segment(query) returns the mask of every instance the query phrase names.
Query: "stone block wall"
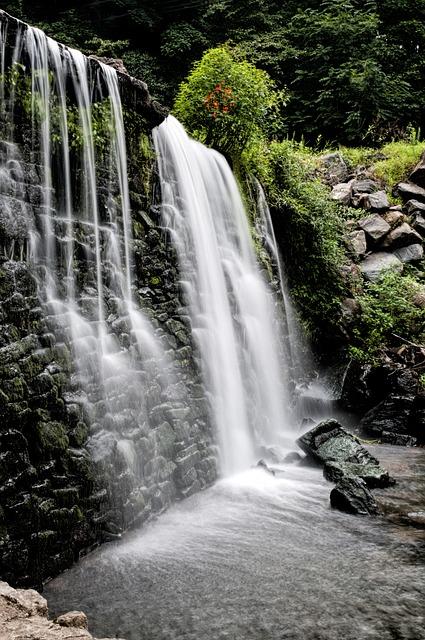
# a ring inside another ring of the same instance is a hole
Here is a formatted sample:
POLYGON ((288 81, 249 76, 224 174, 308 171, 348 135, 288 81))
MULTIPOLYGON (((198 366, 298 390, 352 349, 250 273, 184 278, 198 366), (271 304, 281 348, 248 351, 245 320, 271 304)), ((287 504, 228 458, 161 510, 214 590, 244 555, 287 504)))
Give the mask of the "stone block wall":
MULTIPOLYGON (((136 301, 150 318, 157 338, 174 361, 174 382, 168 399, 164 400, 153 380, 140 388, 149 410, 149 427, 137 423, 132 430, 126 424, 121 433, 109 426, 107 416, 95 411, 77 375, 70 342, 38 295, 36 274, 31 266, 27 220, 39 214, 41 178, 28 123, 22 113, 17 144, 8 143, 4 127, 0 129, 0 249, 0 577, 15 586, 38 586, 72 564, 79 556, 101 542, 116 539, 124 530, 139 524, 181 499, 211 484, 217 476, 216 450, 208 416, 208 408, 200 378, 199 366, 179 281, 176 257, 161 225, 154 157, 150 141, 151 128, 162 120, 164 113, 149 97, 145 84, 119 76, 125 102, 135 260, 136 301)), ((124 321, 110 308, 108 322, 123 345, 125 338, 124 321)))

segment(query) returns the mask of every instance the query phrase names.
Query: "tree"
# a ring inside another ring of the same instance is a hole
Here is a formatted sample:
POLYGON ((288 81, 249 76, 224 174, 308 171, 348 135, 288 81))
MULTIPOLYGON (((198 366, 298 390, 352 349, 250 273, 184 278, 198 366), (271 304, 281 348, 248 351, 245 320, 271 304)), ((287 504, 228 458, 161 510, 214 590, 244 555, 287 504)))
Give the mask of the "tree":
POLYGON ((251 139, 263 131, 269 116, 272 120, 282 95, 275 91, 274 84, 268 74, 243 59, 237 59, 229 47, 223 46, 207 51, 199 62, 195 64, 186 81, 181 84, 174 108, 174 113, 199 140, 227 153, 239 155, 251 139))

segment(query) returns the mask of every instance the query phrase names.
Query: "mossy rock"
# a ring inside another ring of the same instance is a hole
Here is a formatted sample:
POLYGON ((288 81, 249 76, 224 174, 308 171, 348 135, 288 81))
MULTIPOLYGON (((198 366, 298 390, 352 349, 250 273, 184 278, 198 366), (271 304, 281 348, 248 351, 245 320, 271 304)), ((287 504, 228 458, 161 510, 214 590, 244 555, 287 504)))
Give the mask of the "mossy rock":
POLYGON ((79 421, 73 430, 70 432, 69 436, 70 442, 72 446, 80 447, 86 442, 88 435, 88 429, 87 425, 83 422, 79 421))
POLYGON ((59 451, 63 451, 67 449, 69 445, 69 440, 65 426, 58 422, 52 421, 50 422, 39 422, 36 426, 37 435, 41 449, 48 452, 59 451))

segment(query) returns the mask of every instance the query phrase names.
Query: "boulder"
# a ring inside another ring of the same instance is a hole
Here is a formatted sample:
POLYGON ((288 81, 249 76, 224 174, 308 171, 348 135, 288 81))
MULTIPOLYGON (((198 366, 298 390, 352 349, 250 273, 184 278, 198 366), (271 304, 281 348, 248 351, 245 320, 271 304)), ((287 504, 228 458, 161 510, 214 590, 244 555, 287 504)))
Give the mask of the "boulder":
POLYGON ((329 461, 346 462, 361 464, 372 464, 379 465, 378 461, 367 451, 353 435, 344 430, 342 426, 334 419, 330 419, 321 422, 312 429, 298 438, 297 443, 303 451, 320 463, 323 464, 329 461))
POLYGON ((374 497, 364 481, 360 478, 348 477, 343 477, 332 490, 330 494, 330 502, 332 507, 341 511, 352 514, 365 515, 376 515, 378 512, 378 506, 374 497))
POLYGON ((378 214, 373 214, 364 218, 363 218, 358 221, 358 226, 366 233, 368 237, 374 241, 378 241, 383 238, 386 234, 390 232, 391 228, 389 224, 378 214))
POLYGON ((352 231, 349 235, 351 245, 355 254, 359 256, 363 256, 366 253, 367 249, 366 236, 364 230, 358 230, 356 231, 352 231))
POLYGON ((422 239, 418 232, 412 229, 410 225, 406 223, 402 223, 401 225, 390 231, 383 241, 381 247, 386 250, 387 249, 393 250, 401 247, 405 247, 414 244, 421 243, 422 239))
POLYGON ((388 211, 382 215, 383 219, 392 227, 396 226, 403 221, 404 216, 402 212, 398 210, 390 210, 388 211))
POLYGON ((425 237, 425 215, 424 215, 420 213, 415 213, 413 216, 412 222, 412 226, 416 232, 417 232, 423 237, 425 237))
POLYGON ((405 182, 397 184, 395 191, 401 197, 404 202, 411 200, 417 200, 421 202, 425 202, 425 189, 411 182, 405 182))
POLYGON ((324 155, 320 159, 321 165, 322 165, 327 175, 327 178, 330 184, 334 184, 341 183, 348 178, 349 173, 347 165, 342 156, 339 152, 335 152, 324 155))
POLYGON ((360 427, 368 433, 376 437, 381 437, 383 432, 394 434, 411 435, 411 415, 414 405, 414 389, 412 389, 412 394, 404 395, 395 393, 391 393, 383 400, 365 414, 360 423, 360 427))
POLYGON ((417 200, 413 199, 408 201, 407 201, 405 205, 405 209, 409 215, 410 215, 416 212, 423 212, 423 215, 425 215, 425 202, 421 202, 417 200))
POLYGON ((383 211, 389 208, 389 203, 387 195, 384 190, 380 190, 375 193, 365 194, 361 200, 361 204, 364 208, 369 209, 375 211, 383 211))
POLYGON ((419 186, 425 188, 425 153, 423 153, 420 160, 411 173, 409 177, 409 181, 414 183, 419 186))
POLYGON ((369 488, 387 487, 391 484, 394 484, 394 480, 389 475, 387 471, 379 465, 373 464, 361 464, 346 462, 340 462, 330 461, 325 463, 324 470, 324 475, 327 480, 336 483, 340 481, 343 477, 347 477, 362 478, 369 488))
POLYGON ((377 252, 368 256, 361 262, 360 267, 363 276, 368 280, 373 281, 377 281, 387 269, 392 269, 400 273, 403 271, 403 264, 397 256, 391 253, 385 252, 377 252))
POLYGON ((415 437, 396 433, 392 433, 383 431, 381 435, 381 439, 382 443, 394 445, 399 446, 413 446, 417 443, 417 439, 415 437))
POLYGON ((424 254, 424 250, 422 244, 412 244, 412 245, 400 248, 394 251, 394 255, 403 263, 408 263, 422 260, 424 254))
POLYGON ((303 459, 301 455, 297 452, 296 451, 292 451, 285 455, 284 459, 283 457, 283 462, 289 464, 299 462, 303 459))
POLYGON ((339 183, 333 187, 332 191, 330 195, 331 199, 348 206, 350 204, 352 191, 350 183, 339 183))
POLYGON ((64 627, 76 628, 81 629, 88 629, 88 624, 87 617, 85 613, 81 611, 71 611, 57 617, 54 621, 57 624, 64 627))
POLYGON ((354 180, 352 183, 352 190, 354 195, 361 194, 371 194, 380 190, 379 185, 374 181, 370 179, 364 179, 362 180, 354 180))

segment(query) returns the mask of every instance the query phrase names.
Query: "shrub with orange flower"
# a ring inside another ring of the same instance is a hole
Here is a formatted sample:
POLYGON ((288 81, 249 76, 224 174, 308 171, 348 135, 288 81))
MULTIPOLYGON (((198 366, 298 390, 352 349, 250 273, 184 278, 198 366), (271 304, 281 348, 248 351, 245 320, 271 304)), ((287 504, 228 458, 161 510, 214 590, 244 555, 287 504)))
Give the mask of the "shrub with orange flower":
POLYGON ((224 86, 222 83, 218 83, 213 90, 209 92, 203 101, 205 107, 213 119, 215 119, 221 114, 230 114, 236 109, 236 101, 231 87, 224 86))

